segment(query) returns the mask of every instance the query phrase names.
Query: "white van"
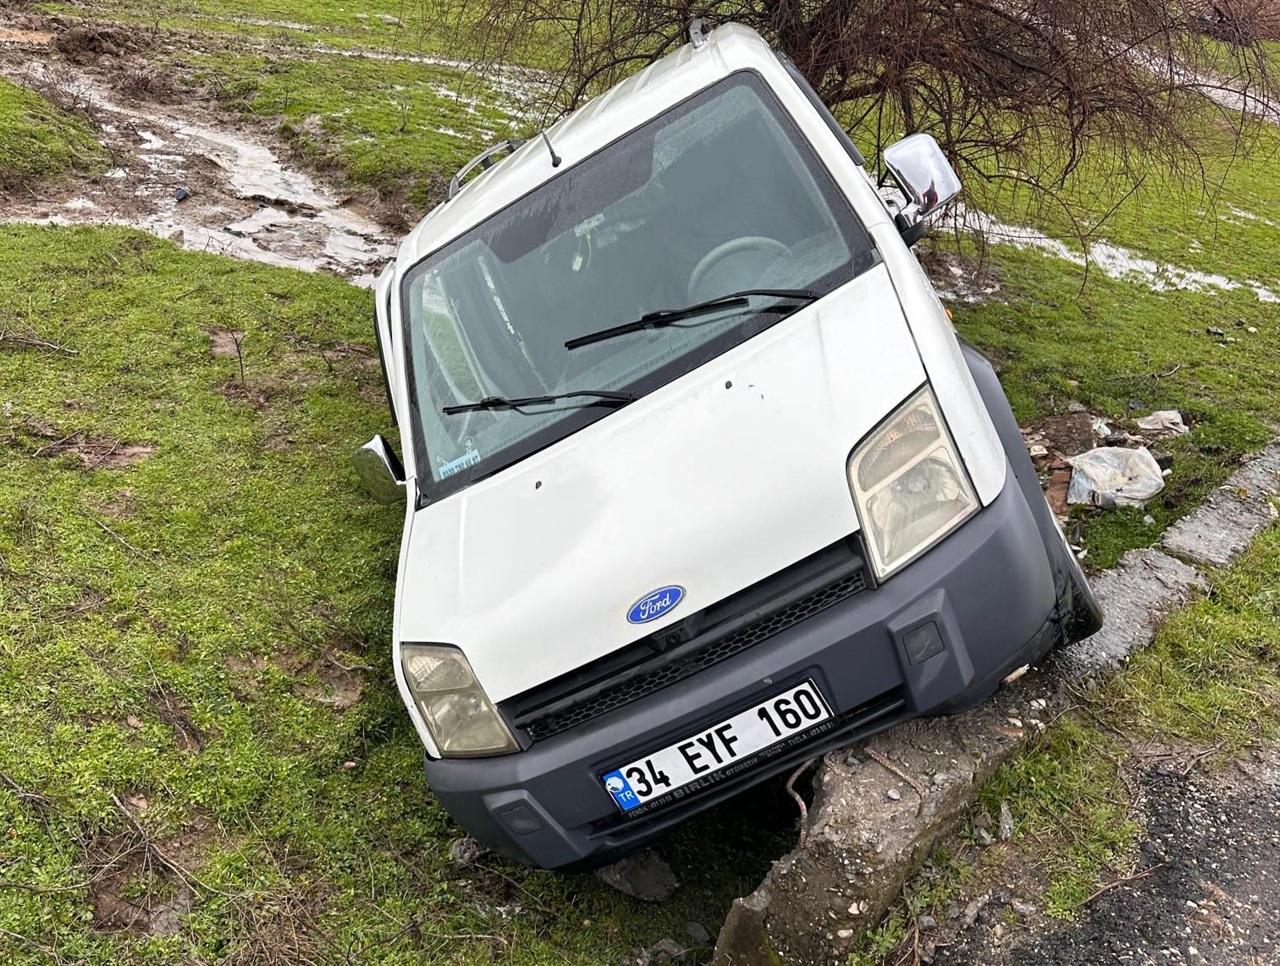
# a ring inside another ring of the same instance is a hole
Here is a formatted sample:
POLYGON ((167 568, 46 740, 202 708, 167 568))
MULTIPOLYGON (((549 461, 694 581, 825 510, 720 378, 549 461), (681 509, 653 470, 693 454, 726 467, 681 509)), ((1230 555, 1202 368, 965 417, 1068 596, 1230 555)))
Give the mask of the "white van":
POLYGON ((403 466, 380 436, 357 451, 359 473, 376 497, 405 503, 394 625, 394 666, 400 691, 423 745, 431 790, 468 833, 504 855, 538 867, 585 867, 609 860, 727 797, 816 755, 915 716, 954 712, 986 699, 1009 672, 1099 628, 1100 612, 1050 510, 992 367, 958 337, 909 246, 923 233, 922 216, 956 194, 960 183, 931 138, 915 134, 884 152, 884 164, 908 200, 899 211, 885 205, 859 154, 796 70, 752 31, 730 25, 706 32, 525 143, 505 142, 463 168, 444 201, 407 237, 377 285, 377 331, 391 407, 404 447, 403 466))

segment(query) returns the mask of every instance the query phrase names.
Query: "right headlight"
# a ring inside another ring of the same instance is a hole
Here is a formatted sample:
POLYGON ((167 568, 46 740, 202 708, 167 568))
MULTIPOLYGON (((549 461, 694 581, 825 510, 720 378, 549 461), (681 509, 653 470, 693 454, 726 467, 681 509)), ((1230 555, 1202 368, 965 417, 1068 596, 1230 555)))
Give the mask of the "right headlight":
POLYGON ((848 480, 876 577, 882 580, 933 545, 977 510, 979 505, 970 480, 948 432, 930 388, 926 385, 856 447, 847 463, 848 480))
POLYGON ((446 646, 405 643, 401 646, 401 658, 405 679, 421 714, 443 757, 469 757, 493 755, 517 751, 519 747, 500 715, 476 680, 470 665, 460 650, 446 646))

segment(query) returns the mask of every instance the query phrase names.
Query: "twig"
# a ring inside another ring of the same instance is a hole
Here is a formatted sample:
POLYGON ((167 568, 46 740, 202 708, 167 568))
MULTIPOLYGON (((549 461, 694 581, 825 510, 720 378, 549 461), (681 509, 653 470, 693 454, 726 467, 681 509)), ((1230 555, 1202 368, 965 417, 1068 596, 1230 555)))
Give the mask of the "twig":
POLYGON ((1098 897, 1117 887, 1145 878, 1169 863, 1162 862, 1133 875, 1119 879, 1102 886, 1080 904, 1081 907, 1086 906, 1098 897))
MULTIPOLYGON (((61 451, 57 449, 69 441, 81 435, 83 431, 78 430, 54 442, 41 447, 35 451, 32 455, 38 457, 50 450, 61 451)), ((56 451, 53 455, 57 455, 56 451)))
POLYGON ((62 961, 54 949, 35 940, 4 928, 0 926, 0 934, 24 943, 37 950, 47 957, 57 962, 62 961))
POLYGON ((21 786, 6 773, 0 771, 0 781, 22 801, 36 806, 42 809, 49 809, 52 805, 51 801, 44 795, 29 791, 21 786))
POLYGON ((61 352, 72 356, 79 355, 77 351, 60 344, 50 342, 32 335, 19 334, 6 326, 0 326, 0 342, 7 342, 21 347, 45 349, 54 352, 61 352))
POLYGON ((864 746, 863 751, 867 756, 909 784, 916 792, 920 800, 917 811, 918 816, 922 810, 927 794, 923 785, 913 777, 909 775, 895 765, 886 757, 874 749, 864 746))
POLYGON ((794 782, 806 771, 812 766, 817 759, 811 758, 795 769, 787 780, 784 788, 797 804, 800 815, 799 839, 802 841, 806 838, 808 818, 807 807, 802 797, 794 789, 794 782))
POLYGON ((1193 756, 1192 757, 1186 767, 1181 773, 1181 777, 1185 778, 1189 776, 1199 762, 1205 758, 1221 750, 1223 746, 1222 743, 1218 743, 1208 749, 1193 756))
POLYGON ((117 809, 140 836, 147 852, 185 883, 188 888, 199 888, 222 895, 228 894, 207 885, 177 862, 164 853, 154 842, 149 834, 129 809, 113 791, 111 798, 117 809))
POLYGON ((87 514, 81 514, 94 523, 105 533, 110 536, 135 555, 140 559, 152 564, 156 562, 131 544, 105 524, 96 518, 87 514))

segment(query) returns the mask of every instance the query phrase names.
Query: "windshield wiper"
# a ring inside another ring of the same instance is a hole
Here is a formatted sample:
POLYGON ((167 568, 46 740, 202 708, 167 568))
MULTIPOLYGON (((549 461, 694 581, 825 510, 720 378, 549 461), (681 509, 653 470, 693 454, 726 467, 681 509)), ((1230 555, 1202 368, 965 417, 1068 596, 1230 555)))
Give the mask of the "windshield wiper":
POLYGON ((547 404, 567 399, 578 398, 587 398, 593 401, 587 405, 624 405, 638 398, 635 393, 624 391, 619 392, 603 390, 579 390, 570 392, 512 399, 496 396, 489 396, 476 401, 443 407, 441 411, 445 416, 475 411, 516 410, 525 406, 547 404))
POLYGON ((683 308, 659 310, 645 314, 639 319, 570 339, 565 342, 565 349, 571 350, 631 333, 670 325, 682 320, 719 311, 727 308, 744 307, 749 304, 749 296, 769 296, 791 300, 814 301, 822 297, 822 293, 806 289, 746 289, 724 295, 683 308))

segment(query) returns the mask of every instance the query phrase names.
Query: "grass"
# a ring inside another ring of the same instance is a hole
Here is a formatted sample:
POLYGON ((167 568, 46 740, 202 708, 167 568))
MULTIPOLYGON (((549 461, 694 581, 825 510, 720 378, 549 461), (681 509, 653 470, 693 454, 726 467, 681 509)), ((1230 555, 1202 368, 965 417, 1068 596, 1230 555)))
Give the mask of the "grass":
POLYGON ((748 891, 794 833, 795 810, 776 789, 764 790, 685 828, 661 844, 685 883, 675 899, 657 908, 634 903, 588 877, 532 872, 492 858, 462 869, 449 860, 449 842, 460 833, 425 788, 418 742, 395 691, 388 646, 400 515, 365 499, 348 464, 351 445, 387 427, 378 365, 370 347, 370 295, 337 280, 202 255, 123 229, 4 227, 0 236, 0 611, 0 918, 6 962, 309 962, 353 958, 371 962, 599 963, 683 933, 689 920, 716 930, 732 896, 748 891))
POLYGON ((99 168, 105 160, 105 152, 85 122, 63 111, 38 94, 0 78, 0 190, 29 186, 32 181, 56 178, 74 170, 88 172, 99 168))
POLYGON ((421 209, 442 200, 445 181, 467 160, 488 145, 511 135, 518 121, 500 106, 497 96, 458 70, 440 66, 331 55, 312 58, 268 58, 257 56, 206 56, 194 60, 196 82, 211 84, 227 109, 278 119, 279 129, 303 160, 315 167, 340 171, 351 184, 369 187, 384 195, 402 193, 421 209))

